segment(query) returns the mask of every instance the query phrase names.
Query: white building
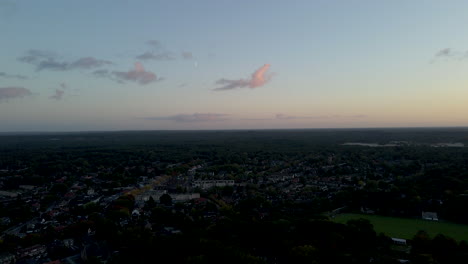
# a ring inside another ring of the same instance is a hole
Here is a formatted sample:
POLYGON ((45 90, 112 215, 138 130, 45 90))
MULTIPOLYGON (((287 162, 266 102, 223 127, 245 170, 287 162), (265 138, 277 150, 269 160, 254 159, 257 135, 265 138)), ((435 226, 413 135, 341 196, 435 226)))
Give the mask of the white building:
POLYGON ((234 180, 201 180, 197 181, 194 181, 193 183, 193 187, 198 187, 204 189, 208 189, 213 187, 217 187, 234 186, 235 184, 234 180))

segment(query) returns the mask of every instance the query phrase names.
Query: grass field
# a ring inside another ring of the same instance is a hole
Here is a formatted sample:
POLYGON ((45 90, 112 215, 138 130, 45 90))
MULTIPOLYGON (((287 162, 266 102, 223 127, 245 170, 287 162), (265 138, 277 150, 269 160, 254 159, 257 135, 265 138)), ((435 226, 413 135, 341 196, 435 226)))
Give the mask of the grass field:
POLYGON ((372 223, 377 233, 384 233, 391 237, 410 239, 420 230, 425 230, 432 238, 438 234, 443 234, 453 238, 458 241, 464 240, 468 241, 468 225, 463 225, 446 222, 437 222, 418 219, 413 219, 389 217, 373 215, 353 214, 340 214, 331 220, 340 223, 345 223, 349 220, 362 218, 367 219, 372 223))

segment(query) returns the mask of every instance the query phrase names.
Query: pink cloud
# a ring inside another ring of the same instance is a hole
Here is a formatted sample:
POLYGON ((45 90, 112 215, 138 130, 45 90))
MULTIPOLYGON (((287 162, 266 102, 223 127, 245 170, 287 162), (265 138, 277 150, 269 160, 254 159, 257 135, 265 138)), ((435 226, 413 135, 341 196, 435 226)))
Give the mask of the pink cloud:
POLYGON ((215 83, 223 86, 213 89, 216 91, 232 90, 232 89, 249 87, 250 88, 256 88, 264 85, 272 79, 272 75, 267 73, 270 67, 270 64, 265 64, 253 73, 250 79, 237 79, 239 80, 220 79, 215 83))
POLYGON ((271 79, 271 75, 266 75, 266 73, 270 67, 270 65, 268 64, 266 64, 252 74, 252 78, 249 85, 250 88, 254 88, 262 86, 271 79))
POLYGON ((153 82, 158 80, 156 75, 153 73, 145 70, 143 65, 139 62, 136 62, 133 70, 130 70, 126 72, 120 72, 114 71, 113 74, 115 76, 121 81, 133 81, 143 85, 146 84, 153 82))

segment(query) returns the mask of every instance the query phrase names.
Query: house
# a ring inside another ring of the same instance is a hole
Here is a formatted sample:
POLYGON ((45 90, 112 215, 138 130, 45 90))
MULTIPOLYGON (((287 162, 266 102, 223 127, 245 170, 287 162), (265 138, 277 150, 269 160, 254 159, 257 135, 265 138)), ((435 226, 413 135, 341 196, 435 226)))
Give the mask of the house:
POLYGON ((171 194, 171 198, 172 197, 174 202, 185 202, 193 199, 197 199, 200 198, 200 193, 190 193, 186 194, 171 194))
POLYGON ((0 255, 0 264, 9 264, 16 263, 16 259, 15 255, 14 255, 10 253, 4 253, 0 255))
POLYGON ((66 239, 62 240, 63 245, 68 248, 73 248, 74 246, 74 239, 70 238, 68 239, 66 239))
POLYGON ((407 245, 407 243, 406 239, 397 238, 393 238, 393 236, 391 239, 394 244, 399 245, 407 245))
POLYGON ((47 256, 47 247, 44 245, 39 245, 39 244, 27 248, 21 249, 20 248, 17 252, 17 255, 18 259, 27 258, 39 257, 43 257, 47 256))
POLYGON ((140 211, 138 209, 134 209, 131 214, 133 216, 131 217, 138 218, 139 218, 141 214, 140 215, 140 211))
POLYGON ((208 189, 214 187, 218 187, 233 186, 235 185, 234 180, 199 180, 193 182, 193 187, 199 187, 203 189, 208 189))
POLYGON ((90 257, 95 257, 103 261, 107 260, 110 255, 109 249, 106 243, 96 243, 98 242, 86 245, 85 245, 81 252, 80 256, 82 261, 88 261, 90 257))
POLYGON ((422 215, 422 219, 426 220, 437 221, 438 221, 438 216, 436 212, 424 212, 423 210, 422 215))
POLYGON ((11 219, 8 217, 4 217, 0 218, 0 224, 3 225, 9 225, 11 223, 11 219))

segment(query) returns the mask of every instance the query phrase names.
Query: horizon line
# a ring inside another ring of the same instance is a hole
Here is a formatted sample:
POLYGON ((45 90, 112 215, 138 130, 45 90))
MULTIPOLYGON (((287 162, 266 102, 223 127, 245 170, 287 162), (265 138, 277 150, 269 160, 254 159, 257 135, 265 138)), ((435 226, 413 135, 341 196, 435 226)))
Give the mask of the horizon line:
POLYGON ((232 131, 266 131, 277 130, 281 131, 296 130, 361 130, 384 129, 468 129, 468 126, 400 126, 388 127, 334 127, 312 128, 258 128, 252 129, 248 128, 232 129, 157 129, 123 130, 78 130, 56 131, 3 131, 5 132, 0 131, 0 135, 37 134, 55 134, 59 133, 62 134, 85 133, 106 133, 129 132, 189 132, 232 131))

